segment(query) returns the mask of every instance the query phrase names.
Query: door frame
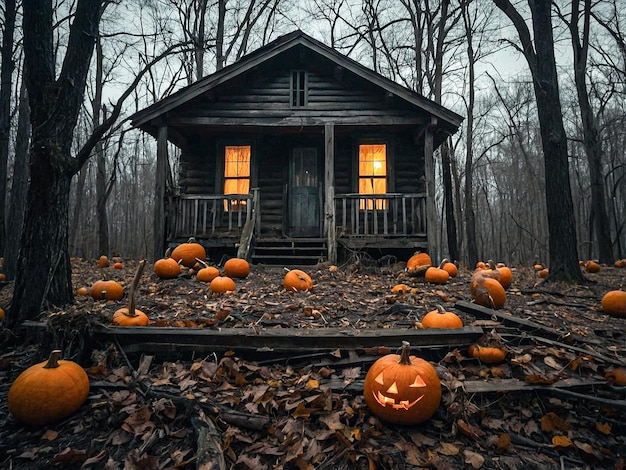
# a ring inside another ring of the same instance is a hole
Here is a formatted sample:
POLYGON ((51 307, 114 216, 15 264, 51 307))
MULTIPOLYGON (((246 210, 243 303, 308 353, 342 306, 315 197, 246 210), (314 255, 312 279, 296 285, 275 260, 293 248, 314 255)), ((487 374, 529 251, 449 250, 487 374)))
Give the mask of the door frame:
POLYGON ((324 162, 321 146, 317 143, 312 141, 299 141, 290 143, 288 150, 285 182, 285 201, 283 215, 283 230, 286 236, 296 238, 315 238, 322 237, 323 227, 323 220, 324 162), (317 183, 316 200, 318 216, 316 226, 316 233, 308 235, 294 235, 291 224, 292 216, 292 180, 294 168, 294 151, 299 148, 314 149, 316 154, 317 178, 317 183))

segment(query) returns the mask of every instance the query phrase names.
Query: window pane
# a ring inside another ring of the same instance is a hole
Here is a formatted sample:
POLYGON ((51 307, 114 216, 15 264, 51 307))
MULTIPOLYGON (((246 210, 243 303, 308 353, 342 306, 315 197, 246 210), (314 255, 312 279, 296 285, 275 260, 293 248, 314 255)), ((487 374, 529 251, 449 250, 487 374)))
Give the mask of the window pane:
MULTIPOLYGON (((386 144, 375 144, 373 145, 359 145, 359 194, 367 195, 374 194, 383 194, 387 192, 386 168, 386 144)), ((373 204, 371 200, 366 201, 361 201, 360 206, 361 209, 373 209, 373 204)), ((376 201, 376 209, 384 209, 387 203, 382 199, 376 201)))
MULTIPOLYGON (((250 170, 251 146, 225 146, 225 153, 224 176, 224 194, 248 194, 250 187, 250 170)), ((231 210, 236 211, 241 209, 246 206, 244 201, 232 202, 231 210)), ((228 210, 228 203, 224 200, 224 210, 228 210)))

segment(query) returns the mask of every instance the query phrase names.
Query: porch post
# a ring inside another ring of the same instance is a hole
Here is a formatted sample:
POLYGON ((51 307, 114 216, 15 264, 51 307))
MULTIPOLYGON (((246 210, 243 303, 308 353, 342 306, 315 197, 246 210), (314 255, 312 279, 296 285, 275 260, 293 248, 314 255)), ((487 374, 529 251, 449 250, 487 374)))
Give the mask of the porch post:
POLYGON ((335 233, 335 207, 334 196, 335 192, 334 181, 334 124, 325 124, 325 185, 324 214, 323 229, 327 236, 328 261, 334 265, 337 261, 337 255, 335 233))
POLYGON ((424 134, 424 150, 425 172, 426 194, 426 222, 427 250, 428 254, 435 259, 439 259, 436 242, 437 228, 437 214, 435 200, 435 175, 433 134, 431 129, 436 123, 436 117, 431 118, 431 126, 428 126, 424 134))
POLYGON ((166 231, 165 224, 165 190, 167 162, 168 157, 167 152, 167 125, 161 125, 158 130, 157 145, 157 154, 154 209, 153 229, 154 237, 154 250, 153 255, 155 261, 164 255, 165 243, 166 243, 165 236, 166 231))

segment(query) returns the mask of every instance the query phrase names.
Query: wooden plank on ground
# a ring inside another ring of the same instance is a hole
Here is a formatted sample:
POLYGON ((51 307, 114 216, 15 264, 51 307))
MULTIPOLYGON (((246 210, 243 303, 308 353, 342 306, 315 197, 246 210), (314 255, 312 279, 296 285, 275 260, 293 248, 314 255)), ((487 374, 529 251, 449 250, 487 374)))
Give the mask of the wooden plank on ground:
POLYGON ((149 347, 175 351, 188 350, 199 351, 241 350, 246 351, 255 350, 264 352, 305 351, 319 351, 340 349, 356 349, 378 347, 398 348, 403 341, 408 341, 412 347, 449 348, 468 345, 477 340, 483 333, 482 328, 468 327, 453 329, 348 329, 335 328, 317 329, 276 328, 269 329, 257 328, 229 328, 215 329, 163 327, 116 327, 104 325, 94 325, 94 339, 116 341, 129 350, 149 352, 149 347))

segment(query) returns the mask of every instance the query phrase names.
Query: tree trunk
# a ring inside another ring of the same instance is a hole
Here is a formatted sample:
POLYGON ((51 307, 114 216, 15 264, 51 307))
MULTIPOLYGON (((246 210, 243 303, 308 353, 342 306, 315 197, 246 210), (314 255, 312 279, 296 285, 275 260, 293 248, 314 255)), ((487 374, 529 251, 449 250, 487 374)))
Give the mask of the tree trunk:
POLYGON ((449 141, 445 140, 441 146, 442 173, 444 189, 446 225, 448 246, 448 254, 451 261, 458 261, 459 257, 459 253, 457 239, 457 230, 454 207, 454 198, 451 171, 451 147, 449 141))
POLYGON ((546 183, 546 203, 549 234, 549 252, 550 260, 548 281, 561 281, 581 283, 585 280, 578 263, 577 239, 569 175, 569 167, 566 137, 559 94, 551 16, 552 2, 529 2, 532 14, 534 49, 529 29, 522 17, 508 0, 494 0, 495 4, 508 16, 517 30, 523 51, 532 75, 541 133, 546 183))
POLYGON ((602 170, 603 151, 598 126, 590 101, 587 89, 586 76, 587 60, 589 41, 589 25, 591 13, 591 0, 585 0, 583 38, 579 39, 578 24, 579 17, 578 6, 578 1, 572 2, 572 16, 569 24, 574 52, 574 75, 583 129, 583 140, 588 163, 591 189, 591 212, 593 220, 593 226, 598 243, 599 259, 601 263, 611 264, 614 260, 613 256, 609 222, 605 200, 605 188, 602 170))
POLYGON ((1 57, 2 61, 0 71, 0 256, 5 253, 6 229, 6 201, 8 174, 9 138, 11 118, 10 114, 12 79, 13 70, 15 65, 13 59, 13 50, 14 34, 16 11, 15 0, 6 0, 4 13, 4 26, 1 57))
POLYGON ((10 329, 25 320, 37 318, 46 301, 53 305, 63 305, 73 301, 70 264, 67 244, 68 238, 68 211, 71 174, 63 163, 59 150, 52 145, 48 136, 36 135, 34 131, 31 155, 31 181, 28 194, 26 215, 21 242, 21 249, 18 258, 18 268, 9 325, 10 329))
POLYGON ((24 0, 23 6, 24 51, 27 83, 31 113, 32 143, 30 150, 30 180, 25 218, 12 304, 8 316, 8 326, 13 329, 23 321, 37 318, 46 301, 53 305, 64 305, 73 302, 70 263, 68 249, 68 227, 69 199, 71 178, 79 169, 78 161, 71 157, 71 147, 75 128, 83 101, 86 80, 99 24, 101 4, 99 0, 81 0, 77 2, 66 51, 59 77, 55 81, 54 52, 52 38, 52 5, 50 0, 24 0))
POLYGON ((29 162, 30 110, 25 82, 21 83, 18 111, 18 122, 16 139, 14 164, 10 195, 8 219, 11 223, 11 230, 7 231, 5 254, 5 273, 7 280, 14 280, 16 273, 18 255, 25 214, 29 175, 29 162))

